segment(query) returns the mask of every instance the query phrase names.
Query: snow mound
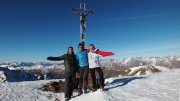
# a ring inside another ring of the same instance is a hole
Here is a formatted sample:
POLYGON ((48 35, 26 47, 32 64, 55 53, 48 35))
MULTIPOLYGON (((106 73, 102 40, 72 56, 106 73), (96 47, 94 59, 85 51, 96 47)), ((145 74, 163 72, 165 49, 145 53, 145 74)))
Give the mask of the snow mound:
POLYGON ((156 66, 154 67, 162 71, 167 71, 172 70, 166 67, 160 66, 156 66))
POLYGON ((112 78, 109 78, 105 79, 105 84, 111 83, 115 80, 112 78))
POLYGON ((0 67, 2 67, 7 68, 11 70, 15 70, 15 68, 9 65, 0 65, 0 67))
POLYGON ((5 82, 6 80, 6 76, 5 76, 3 71, 0 71, 0 82, 5 82))
POLYGON ((34 75, 33 75, 21 70, 11 70, 5 67, 0 67, 0 72, 1 72, 3 77, 6 78, 7 83, 8 82, 14 82, 29 81, 33 81, 37 80, 37 77, 34 75))
POLYGON ((157 69, 155 66, 148 65, 146 66, 142 66, 126 69, 128 70, 123 71, 122 76, 133 76, 142 75, 156 73, 161 71, 162 70, 166 70, 165 67, 160 67, 160 65, 157 69))

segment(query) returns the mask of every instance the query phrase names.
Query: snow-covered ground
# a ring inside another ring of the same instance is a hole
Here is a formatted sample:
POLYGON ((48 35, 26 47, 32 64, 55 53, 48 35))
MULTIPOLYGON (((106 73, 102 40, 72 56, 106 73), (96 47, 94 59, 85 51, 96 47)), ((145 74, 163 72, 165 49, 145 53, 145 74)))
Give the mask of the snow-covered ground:
MULTIPOLYGON (((180 69, 171 69, 173 70, 168 70, 161 72, 142 76, 126 77, 110 78, 105 81, 109 81, 109 83, 105 88, 107 89, 106 93, 99 90, 93 93, 91 92, 71 99, 70 101, 180 101, 180 69)), ((51 81, 49 80, 41 80, 39 81, 32 81, 14 82, 10 82, 0 83, 0 101, 55 101, 55 99, 59 97, 60 100, 63 101, 64 99, 64 95, 63 93, 59 93, 45 92, 38 89, 40 85, 51 81)), ((75 96, 78 93, 74 93, 75 96)))

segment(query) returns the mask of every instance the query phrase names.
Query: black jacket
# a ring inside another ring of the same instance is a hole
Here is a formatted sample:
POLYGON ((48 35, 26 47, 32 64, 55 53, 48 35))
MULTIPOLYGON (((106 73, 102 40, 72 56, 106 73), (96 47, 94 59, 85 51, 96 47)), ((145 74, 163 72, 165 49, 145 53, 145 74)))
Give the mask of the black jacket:
POLYGON ((64 60, 65 70, 67 72, 76 72, 78 68, 77 69, 77 64, 76 55, 72 54, 74 55, 67 54, 64 54, 64 55, 57 57, 49 57, 46 59, 54 61, 64 60))

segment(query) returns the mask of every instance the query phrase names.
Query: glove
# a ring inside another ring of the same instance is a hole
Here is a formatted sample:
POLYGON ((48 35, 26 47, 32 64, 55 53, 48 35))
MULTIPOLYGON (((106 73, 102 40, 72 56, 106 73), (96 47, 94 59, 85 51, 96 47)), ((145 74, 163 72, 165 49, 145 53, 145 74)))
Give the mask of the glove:
POLYGON ((112 52, 112 56, 113 55, 116 53, 112 52))
POLYGON ((52 60, 52 56, 48 57, 47 56, 47 60, 52 60))

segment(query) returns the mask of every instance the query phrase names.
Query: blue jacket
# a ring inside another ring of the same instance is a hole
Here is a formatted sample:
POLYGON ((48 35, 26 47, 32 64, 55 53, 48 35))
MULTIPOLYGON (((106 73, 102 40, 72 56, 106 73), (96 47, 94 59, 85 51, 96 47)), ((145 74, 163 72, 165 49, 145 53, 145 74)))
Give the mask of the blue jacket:
POLYGON ((83 50, 76 53, 76 55, 77 63, 79 67, 84 67, 89 65, 88 62, 88 52, 87 54, 86 50, 83 50))

